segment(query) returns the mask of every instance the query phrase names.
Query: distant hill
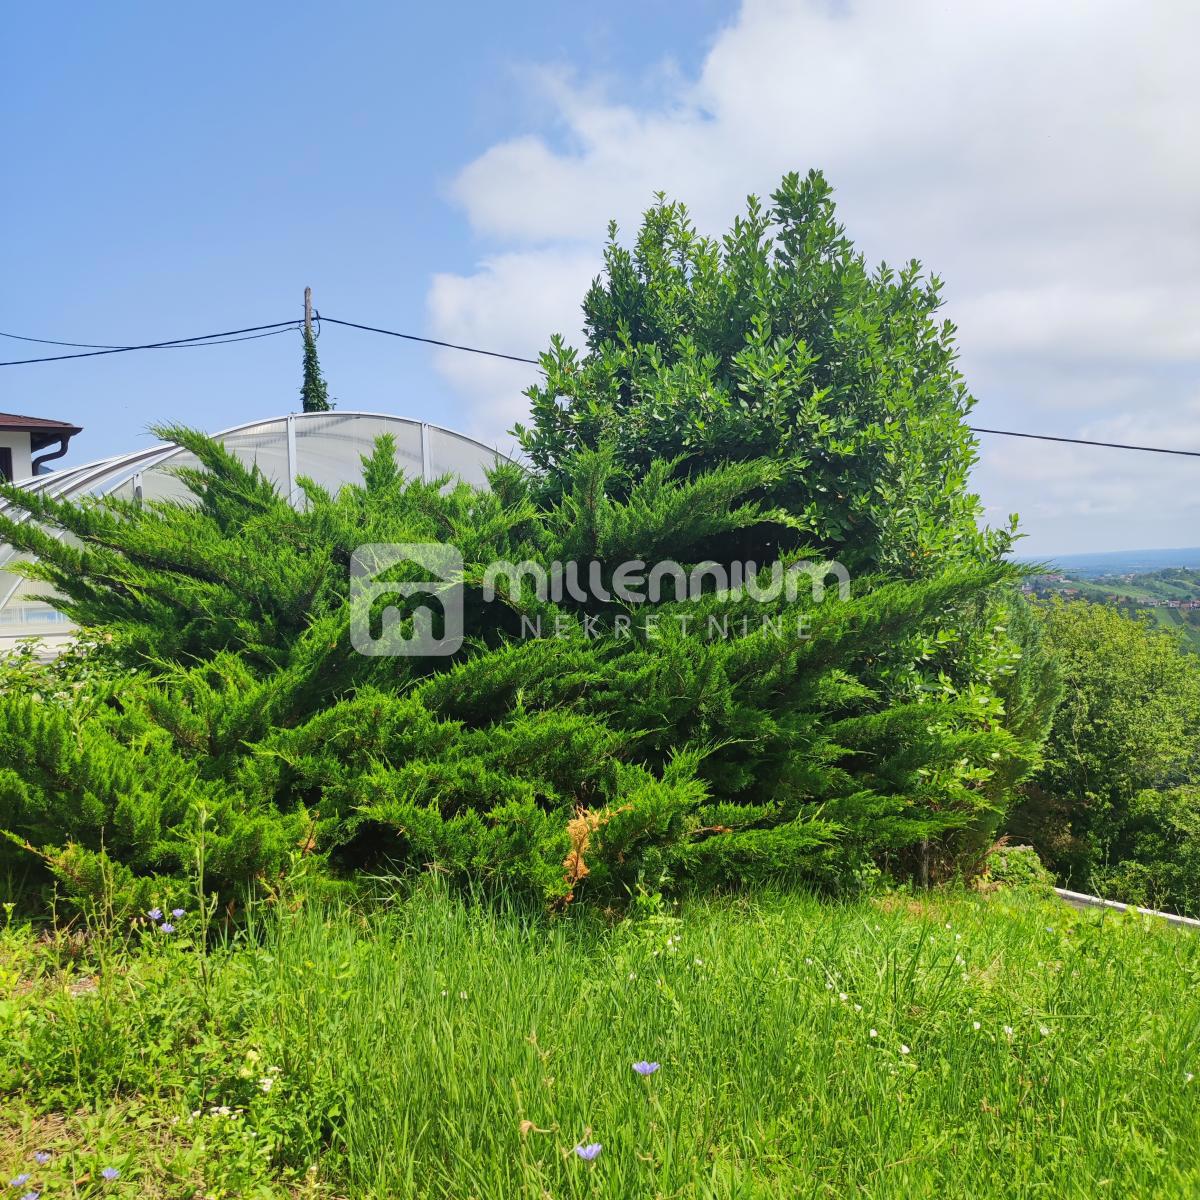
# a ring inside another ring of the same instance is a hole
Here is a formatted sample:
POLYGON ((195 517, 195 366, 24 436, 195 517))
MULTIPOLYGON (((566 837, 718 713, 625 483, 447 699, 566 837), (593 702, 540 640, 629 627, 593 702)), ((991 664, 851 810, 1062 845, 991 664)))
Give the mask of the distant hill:
POLYGON ((1145 572, 1110 570, 1086 574, 1082 569, 1067 570, 1061 559, 1045 573, 1030 577, 1024 586, 1026 591, 1042 599, 1053 597, 1107 604, 1120 609, 1128 615, 1140 617, 1181 638, 1190 649, 1200 652, 1200 569, 1176 566, 1145 572))
POLYGON ((1017 561, 1052 563, 1052 568, 1079 578, 1091 578, 1112 574, 1146 574, 1169 568, 1185 568, 1200 569, 1200 548, 1174 548, 1170 549, 1150 549, 1052 555, 1041 559, 1023 556, 1017 561))

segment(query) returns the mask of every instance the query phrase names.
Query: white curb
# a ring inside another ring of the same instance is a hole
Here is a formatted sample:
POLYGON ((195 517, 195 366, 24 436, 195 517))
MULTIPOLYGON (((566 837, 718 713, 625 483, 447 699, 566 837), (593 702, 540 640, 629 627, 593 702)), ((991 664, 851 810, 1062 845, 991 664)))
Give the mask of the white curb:
POLYGON ((1060 888, 1054 888, 1055 893, 1068 904, 1079 909, 1096 908, 1106 908, 1124 912, 1131 911, 1144 915, 1158 917, 1171 924, 1192 928, 1200 929, 1200 920, 1157 910, 1126 904, 1060 888))

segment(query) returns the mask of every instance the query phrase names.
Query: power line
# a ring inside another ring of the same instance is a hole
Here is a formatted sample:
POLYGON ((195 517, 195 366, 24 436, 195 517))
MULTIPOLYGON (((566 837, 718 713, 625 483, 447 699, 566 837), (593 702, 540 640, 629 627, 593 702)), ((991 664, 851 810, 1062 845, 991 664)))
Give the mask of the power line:
MULTIPOLYGON (((179 348, 187 346, 216 345, 245 340, 253 340, 253 337, 243 337, 238 335, 268 336, 272 333, 283 332, 290 328, 298 328, 298 323, 294 320, 282 322, 152 343, 124 346, 111 346, 88 350, 81 353, 49 356, 0 362, 0 366, 9 366, 93 357, 141 350, 179 348)), ((45 339, 21 339, 20 340, 49 341, 45 339)), ((72 344, 68 343, 49 343, 54 344, 72 344)))
MULTIPOLYGON (((1183 450, 1116 443, 968 426, 971 432, 984 434, 1034 439, 1081 445, 1131 450, 1196 457, 1200 457, 1200 451, 1183 450)), ((539 360, 452 343, 336 319, 331 317, 323 317, 326 322, 413 341, 531 365, 540 365, 539 360)))
POLYGON ((217 346, 276 336, 298 330, 300 326, 298 322, 285 323, 284 327, 271 329, 265 332, 253 333, 242 336, 218 337, 218 340, 206 341, 202 340, 191 343, 175 343, 160 347, 164 349, 181 349, 204 348, 208 346, 217 346))
POLYGON ((323 316, 321 320, 330 323, 407 340, 515 362, 540 365, 540 360, 463 345, 377 327, 370 326, 323 316))
POLYGON ((0 337, 32 343, 89 349, 125 349, 126 347, 107 344, 78 343, 69 341, 63 341, 19 335, 8 332, 0 331, 0 337))
POLYGON ((1068 437, 974 427, 968 427, 972 432, 1080 445, 1196 457, 1200 457, 1200 451, 1176 449, 1082 439, 1068 437))
MULTIPOLYGON (((290 327, 286 326, 264 332, 238 336, 223 337, 219 335, 212 335, 216 340, 181 340, 153 348, 170 349, 187 349, 221 345, 275 336, 288 332, 290 327)), ((145 348, 125 345, 81 343, 31 337, 0 331, 0 336, 22 341, 43 344, 91 349, 122 351, 145 348)), ((60 357, 75 357, 73 356, 54 356, 48 359, 16 360, 17 363, 32 361, 55 361, 60 357)), ((1 365, 17 365, 11 363, 1 365)))
MULTIPOLYGON (((60 355, 0 362, 0 367, 83 358, 138 350, 180 348, 197 348, 204 345, 218 345, 276 335, 301 326, 294 320, 199 336, 131 346, 115 346, 68 342, 28 337, 0 331, 0 336, 31 342, 54 345, 88 347, 85 353, 60 355)), ((540 360, 426 337, 389 329, 323 316, 315 311, 314 316, 318 323, 324 322, 423 344, 539 367, 540 360)), ((980 427, 967 426, 972 433, 1046 441, 1067 444, 1200 458, 1200 451, 1112 442, 980 427)))

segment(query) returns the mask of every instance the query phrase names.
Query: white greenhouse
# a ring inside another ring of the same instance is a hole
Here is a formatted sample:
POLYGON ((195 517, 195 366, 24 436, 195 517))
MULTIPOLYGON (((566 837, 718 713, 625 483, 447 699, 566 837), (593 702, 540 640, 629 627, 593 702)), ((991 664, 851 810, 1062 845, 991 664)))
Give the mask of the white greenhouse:
MULTIPOLYGON (((255 464, 288 496, 298 496, 296 478, 305 477, 330 490, 361 480, 361 456, 371 453, 376 437, 390 433, 395 440, 397 464, 408 474, 427 480, 450 474, 476 486, 486 484, 486 471, 505 457, 480 442, 432 424, 379 413, 338 411, 294 414, 239 425, 213 436, 248 465, 255 464)), ((152 500, 187 497, 187 491, 173 473, 175 468, 199 465, 191 453, 174 444, 158 444, 149 448, 17 482, 18 486, 61 499, 112 496, 125 499, 152 500)), ((69 636, 74 628, 67 619, 36 595, 45 593, 48 586, 3 569, 18 553, 10 546, 0 544, 0 653, 21 638, 40 637, 49 650, 69 636)), ((10 514, 12 506, 0 500, 0 513, 10 514)))

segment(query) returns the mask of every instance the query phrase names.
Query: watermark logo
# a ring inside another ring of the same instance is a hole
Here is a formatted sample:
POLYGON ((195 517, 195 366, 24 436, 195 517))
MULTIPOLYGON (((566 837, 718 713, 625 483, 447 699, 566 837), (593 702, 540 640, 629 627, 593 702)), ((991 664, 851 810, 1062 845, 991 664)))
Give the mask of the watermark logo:
MULTIPOLYGON (((793 612, 786 619, 776 611, 762 610, 762 616, 707 614, 702 617, 671 611, 661 617, 653 608, 660 603, 701 602, 732 605, 794 603, 805 590, 816 604, 824 601, 831 579, 841 600, 850 598, 850 576, 838 561, 777 563, 760 568, 752 561, 724 564, 708 561, 687 568, 673 561, 630 560, 608 568, 600 562, 493 562, 484 568, 479 591, 483 602, 494 602, 503 591, 515 612, 531 597, 543 605, 575 602, 592 608, 573 616, 559 612, 545 629, 541 615, 520 617, 520 637, 627 637, 636 632, 649 639, 661 636, 660 618, 684 636, 721 637, 746 636, 754 627, 778 637, 808 638, 806 614, 793 612), (604 621, 594 609, 599 605, 609 614, 604 621), (644 616, 630 616, 644 606, 644 616)), ((371 543, 360 546, 351 556, 350 627, 353 648, 368 656, 444 657, 457 653, 463 642, 463 558, 455 546, 442 543, 371 543)))
POLYGON ((603 563, 551 562, 548 567, 530 560, 517 563, 502 560, 491 563, 483 572, 483 600, 494 600, 502 580, 509 598, 515 602, 527 588, 540 602, 572 600, 582 603, 597 601, 607 604, 615 600, 634 605, 670 600, 695 602, 710 594, 734 599, 747 598, 757 602, 796 601, 803 587, 807 587, 816 603, 825 599, 827 581, 833 577, 841 600, 850 598, 850 575, 844 566, 837 561, 782 563, 777 561, 762 570, 752 561, 723 564, 707 560, 688 569, 674 561, 664 560, 651 564, 642 559, 622 562, 612 570, 608 587, 603 581, 603 563))
POLYGON ((350 588, 350 635, 353 648, 365 656, 443 657, 455 654, 463 643, 462 557, 456 547, 442 543, 368 543, 356 548, 351 557, 350 588))

